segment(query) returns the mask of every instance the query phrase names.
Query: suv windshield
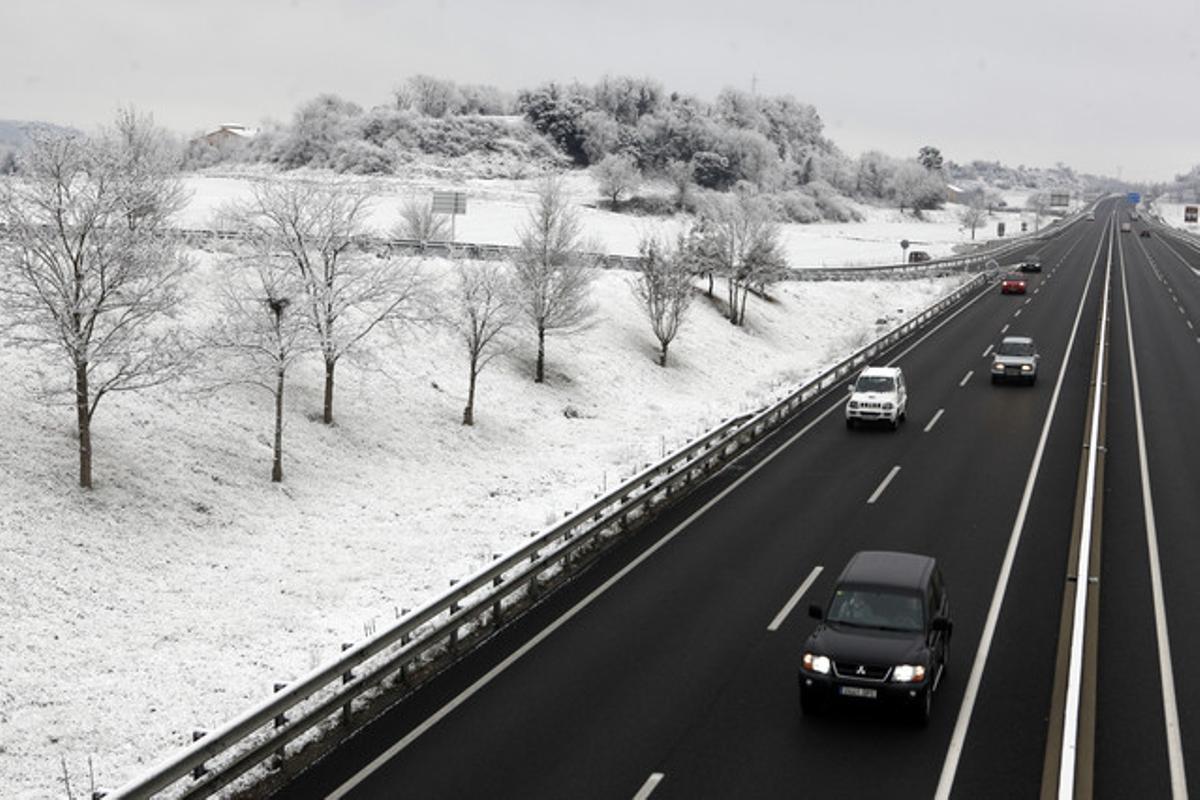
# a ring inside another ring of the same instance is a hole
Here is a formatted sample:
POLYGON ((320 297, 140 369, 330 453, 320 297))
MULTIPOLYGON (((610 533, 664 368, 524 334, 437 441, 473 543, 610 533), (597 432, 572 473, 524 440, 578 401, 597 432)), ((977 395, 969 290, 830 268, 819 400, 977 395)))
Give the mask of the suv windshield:
POLYGON ((996 353, 1002 356, 1031 356, 1035 354, 1035 350, 1033 344, 1029 342, 1018 342, 1006 341, 1002 342, 996 353))
POLYGON ((907 632, 918 632, 923 630, 922 599, 916 595, 893 592, 885 590, 842 587, 837 590, 831 603, 827 619, 829 623, 858 627, 907 632))
POLYGON ((860 376, 856 384, 855 392, 890 392, 894 391, 894 382, 891 377, 881 376, 860 376))

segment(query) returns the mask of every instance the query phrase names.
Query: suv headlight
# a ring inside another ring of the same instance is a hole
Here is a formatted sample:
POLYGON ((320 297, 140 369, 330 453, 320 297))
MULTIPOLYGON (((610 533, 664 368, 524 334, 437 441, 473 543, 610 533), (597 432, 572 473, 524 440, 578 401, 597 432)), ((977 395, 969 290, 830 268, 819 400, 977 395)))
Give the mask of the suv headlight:
POLYGON ((1021 368, 1023 372, 1030 372, 1033 370, 1033 366, 1030 364, 1022 364, 1021 368))
POLYGON ((849 401, 849 408, 853 409, 857 409, 858 407, 858 401, 853 399, 849 401))
POLYGON ((805 670, 822 674, 829 674, 831 667, 831 662, 828 656, 816 655, 810 652, 803 653, 803 666, 805 670))
POLYGON ((894 406, 895 405, 891 402, 886 402, 881 406, 885 410, 892 410, 894 406))
POLYGON ((926 670, 923 665, 905 665, 894 666, 892 673, 891 681, 902 683, 919 682, 924 680, 926 670))
POLYGON ((998 362, 993 362, 992 367, 992 371, 997 372, 1004 372, 1004 363, 998 362))

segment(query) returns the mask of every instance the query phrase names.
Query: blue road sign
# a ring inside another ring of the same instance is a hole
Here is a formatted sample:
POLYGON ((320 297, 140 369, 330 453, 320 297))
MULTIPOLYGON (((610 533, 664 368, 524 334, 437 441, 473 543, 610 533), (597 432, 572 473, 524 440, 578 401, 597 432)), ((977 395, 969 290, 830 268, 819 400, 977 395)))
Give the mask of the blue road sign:
POLYGON ((1135 205, 1140 202, 1140 194, 1136 192, 1131 192, 1127 194, 1127 198, 1128 202, 1135 205))

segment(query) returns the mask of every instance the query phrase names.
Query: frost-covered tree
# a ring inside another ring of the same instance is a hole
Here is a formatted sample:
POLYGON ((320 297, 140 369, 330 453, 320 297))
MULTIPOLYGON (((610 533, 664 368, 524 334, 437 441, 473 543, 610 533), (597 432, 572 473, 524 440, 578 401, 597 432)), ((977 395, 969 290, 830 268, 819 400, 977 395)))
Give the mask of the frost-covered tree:
POLYGON ((943 157, 939 149, 933 146, 927 145, 920 148, 918 156, 918 160, 925 169, 932 172, 941 172, 943 165, 943 157))
POLYGON ((680 161, 671 161, 664 169, 664 175, 671 184, 674 190, 674 203, 677 211, 682 211, 686 209, 691 199, 694 188, 694 167, 690 162, 680 161))
POLYGON ((593 173, 598 183, 600 193, 609 200, 613 209, 617 209, 622 196, 627 194, 632 195, 641 183, 642 176, 632 158, 626 155, 608 155, 593 168, 593 173))
POLYGON ((226 224, 246 232, 252 248, 287 258, 304 290, 301 300, 304 316, 312 327, 325 367, 323 422, 332 424, 335 368, 343 357, 356 351, 360 342, 379 327, 398 327, 423 317, 425 304, 420 273, 414 262, 385 258, 361 248, 356 240, 363 235, 371 196, 370 189, 351 183, 273 181, 256 184, 249 200, 232 204, 221 212, 226 224))
POLYGON ((1026 209, 1034 215, 1035 231, 1039 229, 1041 219, 1046 213, 1049 206, 1049 197, 1047 193, 1043 192, 1034 192, 1027 197, 1026 204, 1026 209))
POLYGON ((440 118, 457 113, 464 103, 464 98, 453 81, 426 75, 415 75, 409 79, 408 84, 412 106, 416 110, 428 116, 440 118))
POLYGON ((285 383, 288 371, 299 357, 313 348, 315 344, 305 310, 305 291, 290 260, 266 245, 268 241, 259 239, 247 257, 233 260, 227 264, 220 320, 205 337, 209 353, 220 361, 213 367, 221 373, 221 383, 250 385, 270 392, 274 402, 271 480, 277 483, 283 480, 283 414, 285 383))
POLYGON ((508 332, 515 319, 516 308, 512 282, 509 273, 500 265, 488 262, 470 263, 460 260, 456 263, 457 283, 454 299, 456 306, 450 314, 450 323, 466 350, 469 369, 468 395, 462 421, 463 425, 474 425, 474 410, 478 377, 486 366, 497 356, 506 351, 510 344, 508 332))
POLYGON ((396 238, 416 240, 422 244, 437 241, 446 241, 450 236, 450 225, 445 216, 434 213, 432 203, 415 198, 410 198, 400 208, 400 220, 393 232, 396 238))
POLYGON ((741 192, 732 197, 722 196, 711 198, 702 213, 704 234, 702 240, 694 243, 694 252, 699 252, 716 265, 716 272, 726 278, 728 291, 728 318, 733 325, 744 325, 748 295, 752 290, 761 292, 783 277, 786 261, 780 241, 780 230, 770 206, 765 199, 748 192, 741 192))
POLYGON ((977 195, 972 197, 968 205, 959 213, 959 221, 965 227, 970 228, 972 241, 975 239, 975 233, 977 228, 983 225, 987 218, 988 214, 984 199, 982 195, 977 195))
POLYGON ((632 291, 645 312, 660 348, 659 365, 666 367, 669 347, 678 334, 694 295, 692 280, 693 266, 687 259, 686 239, 682 235, 674 247, 652 237, 643 237, 639 247, 641 258, 636 275, 631 280, 632 291))
POLYGON ((924 209, 937 207, 942 201, 945 195, 945 185, 939 173, 929 171, 916 161, 904 161, 897 165, 887 184, 887 190, 898 204, 902 212, 906 207, 918 211, 924 209))
POLYGON ((0 221, 8 228, 8 240, 0 245, 0 305, 4 306, 0 323, 15 343, 62 357, 71 377, 60 389, 73 394, 77 421, 80 487, 93 487, 91 423, 99 403, 108 393, 137 390, 163 383, 177 375, 192 356, 172 318, 182 300, 181 283, 189 264, 167 227, 187 199, 176 172, 181 156, 165 132, 154 126, 152 119, 131 109, 118 112, 115 127, 92 139, 61 131, 34 131, 20 158, 20 176, 0 184, 0 221))
POLYGON ((273 159, 288 169, 304 166, 322 167, 331 166, 331 161, 337 144, 349 135, 353 121, 363 113, 358 105, 331 94, 324 94, 317 97, 301 106, 295 114, 292 125, 277 141, 273 159))
POLYGON ((858 159, 856 184, 859 194, 866 197, 883 198, 887 196, 888 189, 891 178, 897 166, 892 158, 879 151, 869 151, 862 154, 858 159))
POLYGON ((519 232, 518 250, 513 257, 514 281, 518 309, 535 332, 537 339, 535 382, 542 383, 545 379, 545 341, 547 333, 571 334, 584 328, 595 310, 589 295, 594 275, 589 258, 582 252, 581 227, 577 214, 569 203, 561 179, 549 176, 540 183, 535 201, 525 225, 519 232))

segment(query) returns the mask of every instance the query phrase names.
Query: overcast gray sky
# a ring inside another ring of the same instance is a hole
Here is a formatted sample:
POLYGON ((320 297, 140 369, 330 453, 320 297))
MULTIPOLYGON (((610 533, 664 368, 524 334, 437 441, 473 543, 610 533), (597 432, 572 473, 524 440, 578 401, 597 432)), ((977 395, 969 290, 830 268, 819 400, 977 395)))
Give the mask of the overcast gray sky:
POLYGON ((1199 162, 1200 103, 1195 103, 1200 2, 1193 0, 1095 0, 1059 3, 1030 0, 603 0, 405 0, 208 0, 190 3, 142 0, 5 0, 0 8, 0 118, 45 120, 90 128, 110 120, 118 105, 133 104, 184 134, 222 122, 288 119, 300 101, 330 91, 367 106, 384 102, 401 79, 418 72, 513 90, 553 79, 592 81, 604 74, 650 75, 669 89, 711 98, 727 84, 793 96, 817 106, 830 136, 851 155, 871 148, 905 156, 930 143, 954 160, 982 159, 1047 166, 1061 161, 1078 169, 1135 179, 1167 179, 1199 162))

